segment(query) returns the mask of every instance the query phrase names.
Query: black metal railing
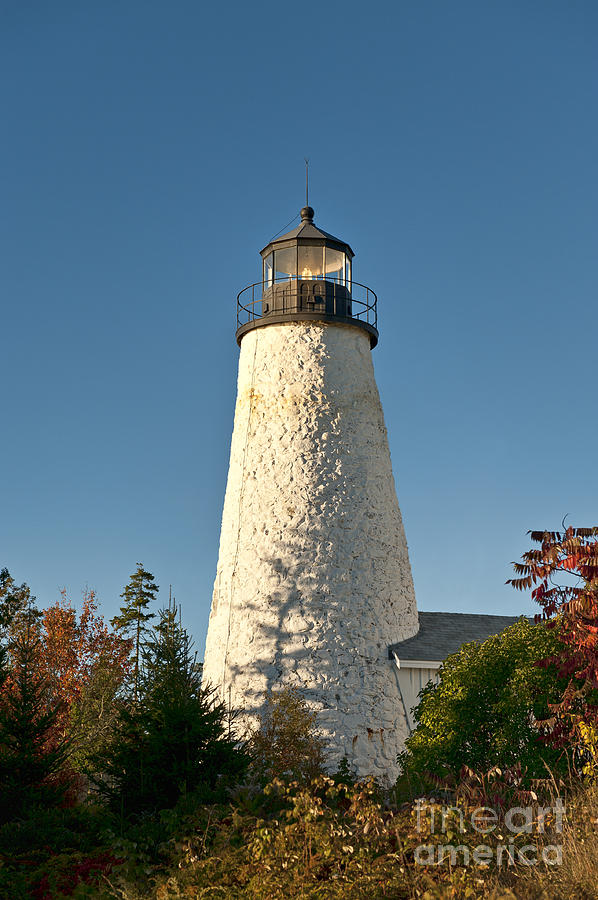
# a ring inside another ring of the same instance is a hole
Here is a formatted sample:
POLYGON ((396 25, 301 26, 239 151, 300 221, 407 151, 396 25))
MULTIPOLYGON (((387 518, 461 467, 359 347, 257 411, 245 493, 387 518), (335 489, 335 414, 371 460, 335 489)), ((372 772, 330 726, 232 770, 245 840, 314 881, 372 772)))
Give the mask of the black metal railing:
POLYGON ((269 283, 260 281, 245 288, 237 295, 237 329, 261 319, 307 313, 314 317, 319 313, 326 317, 350 318, 377 328, 377 296, 373 290, 354 281, 349 284, 343 279, 310 279, 291 277, 274 279, 269 283))

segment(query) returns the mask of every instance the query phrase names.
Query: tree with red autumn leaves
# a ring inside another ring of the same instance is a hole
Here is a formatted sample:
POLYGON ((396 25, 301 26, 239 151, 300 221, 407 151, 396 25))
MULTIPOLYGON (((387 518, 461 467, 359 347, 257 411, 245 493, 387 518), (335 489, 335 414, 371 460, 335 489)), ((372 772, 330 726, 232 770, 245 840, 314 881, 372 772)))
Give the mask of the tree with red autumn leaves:
POLYGON ((523 554, 521 563, 513 563, 517 577, 507 581, 518 590, 532 589, 532 597, 543 609, 536 619, 557 630, 562 651, 539 662, 542 666, 555 665, 558 675, 569 679, 560 701, 550 705, 552 716, 542 723, 546 731, 546 738, 556 747, 571 747, 577 751, 584 773, 590 773, 598 767, 598 527, 584 528, 569 527, 561 532, 530 531, 532 541, 540 546, 523 554))
POLYGON ((64 589, 61 593, 61 599, 43 612, 40 630, 43 653, 39 661, 40 671, 49 684, 56 706, 59 711, 57 725, 61 738, 68 736, 71 747, 71 762, 77 770, 83 768, 88 755, 111 737, 117 716, 117 700, 119 692, 128 676, 131 641, 110 630, 97 610, 98 604, 94 590, 85 589, 79 616, 64 589))
POLYGON ((118 711, 119 694, 129 673, 131 642, 107 626, 98 610, 96 595, 91 589, 84 592, 81 610, 79 615, 64 590, 59 601, 42 611, 38 609, 27 585, 18 586, 7 570, 0 571, 0 649, 4 658, 5 680, 0 686, 0 704, 14 702, 19 648, 26 643, 30 648, 27 671, 33 673, 44 699, 35 715, 40 716, 51 713, 51 727, 48 720, 44 741, 48 747, 68 747, 68 768, 72 771, 84 771, 89 755, 112 738, 118 711))

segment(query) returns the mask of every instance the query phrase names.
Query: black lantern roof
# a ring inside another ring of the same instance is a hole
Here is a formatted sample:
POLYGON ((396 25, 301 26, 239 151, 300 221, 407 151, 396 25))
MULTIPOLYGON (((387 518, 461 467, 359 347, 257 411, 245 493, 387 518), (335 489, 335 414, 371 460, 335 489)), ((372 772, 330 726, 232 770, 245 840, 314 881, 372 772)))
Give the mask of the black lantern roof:
POLYGON ((277 237, 268 243, 261 252, 262 257, 266 257, 273 250, 282 245, 286 246, 292 243, 309 243, 324 244, 347 253, 352 260, 355 254, 347 243, 317 227, 313 222, 314 212, 313 207, 307 206, 300 209, 301 223, 295 228, 281 236, 277 237))

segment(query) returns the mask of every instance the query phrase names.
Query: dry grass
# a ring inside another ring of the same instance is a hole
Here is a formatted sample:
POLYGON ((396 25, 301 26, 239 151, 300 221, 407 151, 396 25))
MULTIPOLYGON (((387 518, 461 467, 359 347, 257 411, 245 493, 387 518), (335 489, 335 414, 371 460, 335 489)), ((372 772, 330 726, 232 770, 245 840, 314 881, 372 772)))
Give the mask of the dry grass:
POLYGON ((515 883, 515 896, 533 900, 598 900, 598 784, 594 783, 580 789, 570 797, 562 834, 553 836, 552 840, 562 845, 562 865, 532 867, 518 876, 515 883))

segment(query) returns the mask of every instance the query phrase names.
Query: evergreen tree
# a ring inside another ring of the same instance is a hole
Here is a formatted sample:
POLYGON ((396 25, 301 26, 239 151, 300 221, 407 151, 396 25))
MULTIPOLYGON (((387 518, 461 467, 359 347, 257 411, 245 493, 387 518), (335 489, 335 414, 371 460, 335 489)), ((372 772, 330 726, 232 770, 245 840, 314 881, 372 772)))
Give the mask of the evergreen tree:
POLYGON ((29 621, 7 649, 2 646, 0 653, 0 815, 5 822, 16 818, 27 808, 37 804, 49 804, 56 801, 66 792, 68 785, 56 778, 66 758, 66 744, 56 739, 57 709, 51 703, 47 684, 40 675, 38 665, 41 646, 35 623, 29 621))
POLYGON ((109 777, 99 788, 107 795, 114 810, 127 816, 172 807, 184 795, 202 787, 209 795, 218 784, 224 785, 227 778, 239 776, 246 769, 247 757, 228 730, 226 707, 214 700, 212 691, 201 686, 201 672, 192 649, 192 642, 179 620, 178 608, 172 602, 168 608, 159 612, 159 620, 143 650, 143 666, 139 683, 139 702, 135 707, 121 710, 120 733, 110 752, 98 761, 100 770, 109 777))
POLYGON ((41 618, 42 614, 35 606, 35 597, 32 597, 28 585, 24 583, 18 586, 6 568, 1 568, 0 573, 0 640, 5 646, 16 633, 29 622, 35 621, 41 618))
POLYGON ((125 601, 118 615, 111 620, 111 624, 126 636, 133 639, 133 701, 137 703, 139 695, 140 667, 144 639, 149 631, 146 623, 156 616, 152 613, 147 612, 148 605, 155 600, 159 587, 154 582, 154 576, 143 568, 143 564, 138 562, 136 572, 132 574, 121 596, 125 601))

